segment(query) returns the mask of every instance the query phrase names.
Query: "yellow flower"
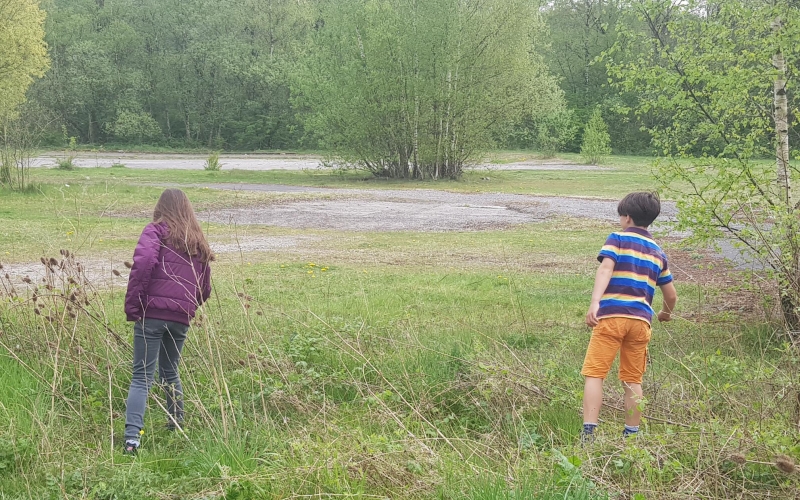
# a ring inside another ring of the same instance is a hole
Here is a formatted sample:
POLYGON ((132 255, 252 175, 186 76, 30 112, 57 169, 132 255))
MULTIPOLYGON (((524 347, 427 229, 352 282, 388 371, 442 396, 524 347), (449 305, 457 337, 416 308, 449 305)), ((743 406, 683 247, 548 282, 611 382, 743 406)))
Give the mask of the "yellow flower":
POLYGON ((142 429, 139 431, 139 435, 144 435, 145 432, 144 429, 142 429))

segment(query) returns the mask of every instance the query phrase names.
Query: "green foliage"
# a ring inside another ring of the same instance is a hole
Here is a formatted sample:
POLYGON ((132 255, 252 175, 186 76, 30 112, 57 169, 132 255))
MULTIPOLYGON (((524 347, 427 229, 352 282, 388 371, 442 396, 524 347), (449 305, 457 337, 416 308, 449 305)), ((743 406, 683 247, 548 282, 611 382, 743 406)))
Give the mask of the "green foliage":
POLYGON ((0 2, 0 119, 4 120, 15 114, 16 107, 25 100, 25 93, 35 78, 41 77, 48 66, 47 47, 44 41, 43 25, 45 14, 39 7, 39 2, 35 0, 16 0, 12 2, 0 2))
POLYGON ((312 21, 306 18, 306 4, 288 0, 271 1, 267 7, 257 0, 226 1, 222 0, 117 0, 110 2, 79 0, 47 2, 47 40, 50 44, 53 67, 31 90, 31 98, 52 110, 62 118, 68 132, 83 143, 144 142, 182 147, 257 149, 298 147, 303 133, 290 107, 286 75, 312 21))
POLYGON ((212 152, 205 161, 204 166, 204 170, 209 171, 217 171, 221 170, 222 165, 219 160, 220 155, 219 152, 212 152))
POLYGON ((297 92, 296 104, 303 112, 305 128, 344 163, 352 164, 381 176, 408 178, 458 178, 465 164, 476 161, 493 143, 495 133, 526 116, 560 108, 562 95, 533 49, 543 26, 532 3, 519 0, 412 2, 393 0, 388 2, 348 0, 334 3, 321 3, 318 22, 292 88, 297 92))
POLYGON ((117 139, 124 142, 138 143, 154 141, 162 136, 162 132, 157 121, 148 114, 144 112, 134 112, 123 110, 118 112, 116 120, 107 126, 107 131, 117 139))
POLYGON ((60 170, 74 170, 76 167, 74 163, 74 156, 71 155, 56 159, 56 168, 60 170))
POLYGON ((597 165, 606 157, 611 154, 610 139, 607 126, 603 119, 600 109, 596 108, 584 129, 581 150, 581 157, 587 162, 593 165, 597 165))
MULTIPOLYGON (((609 66, 624 91, 638 91, 641 101, 634 111, 639 115, 659 118, 648 130, 659 152, 668 158, 656 163, 656 171, 663 190, 679 202, 677 228, 688 231, 693 242, 702 245, 716 245, 727 238, 745 257, 772 272, 781 291, 782 310, 790 330, 800 329, 800 287, 797 283, 800 205, 794 191, 783 186, 783 178, 789 186, 798 180, 795 167, 765 162, 761 158, 776 158, 776 124, 774 96, 776 81, 787 78, 788 83, 778 85, 788 96, 788 110, 797 109, 798 102, 792 77, 800 68, 800 11, 788 3, 751 2, 743 0, 723 0, 706 16, 698 16, 694 11, 671 11, 662 2, 650 1, 642 3, 642 19, 649 24, 649 33, 625 30, 616 51, 626 52, 630 46, 647 48, 634 64, 618 64, 612 60, 609 66), (780 74, 774 59, 779 50, 786 62, 786 77, 780 74)), ((798 121, 790 117, 787 135, 796 137, 798 121)), ((791 157, 799 158, 795 149, 791 157)))
POLYGON ((538 121, 536 129, 535 147, 547 157, 553 157, 559 152, 563 150, 566 145, 573 140, 577 132, 577 128, 574 122, 574 114, 569 110, 564 110, 559 112, 545 117, 538 121))

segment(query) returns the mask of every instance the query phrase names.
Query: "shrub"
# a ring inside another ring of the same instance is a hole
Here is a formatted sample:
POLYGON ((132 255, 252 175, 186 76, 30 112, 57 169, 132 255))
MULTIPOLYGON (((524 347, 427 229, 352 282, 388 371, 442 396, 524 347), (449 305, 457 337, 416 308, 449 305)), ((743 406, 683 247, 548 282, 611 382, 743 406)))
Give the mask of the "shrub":
POLYGON ((157 121, 151 116, 144 112, 135 112, 122 110, 118 112, 116 120, 107 126, 107 131, 115 137, 124 142, 128 142, 139 143, 160 138, 163 134, 157 121))
POLYGON ((596 107, 584 130, 583 141, 581 148, 581 155, 584 160, 592 165, 596 165, 601 162, 603 158, 611 154, 610 139, 607 126, 602 117, 600 109, 596 107))
POLYGON ((221 170, 222 165, 219 160, 219 152, 212 152, 206 160, 203 168, 207 171, 217 171, 221 170))
POLYGON ((563 149, 565 145, 574 139, 577 131, 572 110, 563 110, 545 117, 538 122, 537 126, 535 142, 537 149, 545 156, 549 158, 554 156, 563 149))
POLYGON ((74 156, 67 156, 56 160, 56 168, 63 170, 72 170, 76 168, 76 166, 74 163, 74 156))

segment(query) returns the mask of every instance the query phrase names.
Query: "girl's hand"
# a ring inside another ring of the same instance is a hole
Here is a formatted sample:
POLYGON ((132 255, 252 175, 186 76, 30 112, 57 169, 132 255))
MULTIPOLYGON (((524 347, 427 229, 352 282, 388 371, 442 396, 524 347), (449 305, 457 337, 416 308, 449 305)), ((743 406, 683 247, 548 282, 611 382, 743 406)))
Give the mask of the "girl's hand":
POLYGON ((658 313, 657 317, 660 322, 666 322, 671 321, 671 313, 663 310, 662 310, 658 313))

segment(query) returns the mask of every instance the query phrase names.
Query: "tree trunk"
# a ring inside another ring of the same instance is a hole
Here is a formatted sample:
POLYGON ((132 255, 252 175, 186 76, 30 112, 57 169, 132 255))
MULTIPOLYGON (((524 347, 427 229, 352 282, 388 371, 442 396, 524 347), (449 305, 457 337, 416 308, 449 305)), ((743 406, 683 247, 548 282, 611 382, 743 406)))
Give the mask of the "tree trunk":
MULTIPOLYGON (((777 178, 781 199, 790 212, 793 208, 791 200, 789 162, 788 107, 786 89, 786 68, 785 59, 782 52, 778 52, 773 57, 773 64, 778 73, 774 83, 774 118, 776 130, 776 158, 777 178)), ((773 22, 773 30, 780 31, 782 22, 778 19, 773 22)))
MULTIPOLYGON (((800 335, 800 275, 800 250, 795 243, 798 231, 798 222, 793 215, 794 209, 792 198, 789 165, 790 154, 789 149, 788 110, 786 87, 786 63, 783 53, 779 50, 773 57, 773 64, 778 73, 774 83, 774 118, 776 138, 776 179, 781 200, 787 212, 787 225, 788 246, 782 246, 781 258, 783 262, 785 276, 779 286, 782 312, 789 334, 793 339, 800 335)), ((773 32, 777 34, 782 28, 782 22, 779 18, 772 22, 773 32)))

